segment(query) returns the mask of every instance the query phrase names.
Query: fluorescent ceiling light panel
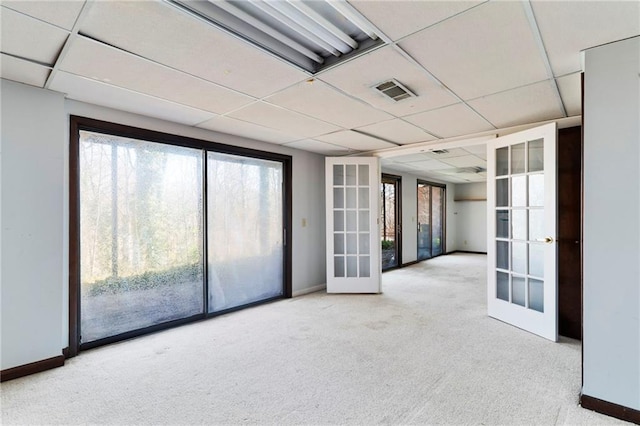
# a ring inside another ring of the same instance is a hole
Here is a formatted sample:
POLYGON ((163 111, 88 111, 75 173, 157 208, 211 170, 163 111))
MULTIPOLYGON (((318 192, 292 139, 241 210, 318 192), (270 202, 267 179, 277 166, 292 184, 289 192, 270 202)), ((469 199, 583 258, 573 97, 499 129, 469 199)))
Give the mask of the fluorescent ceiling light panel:
POLYGON ((344 0, 210 0, 164 0, 169 4, 271 54, 312 74, 384 44, 383 40, 375 33, 374 28, 360 13, 344 0))

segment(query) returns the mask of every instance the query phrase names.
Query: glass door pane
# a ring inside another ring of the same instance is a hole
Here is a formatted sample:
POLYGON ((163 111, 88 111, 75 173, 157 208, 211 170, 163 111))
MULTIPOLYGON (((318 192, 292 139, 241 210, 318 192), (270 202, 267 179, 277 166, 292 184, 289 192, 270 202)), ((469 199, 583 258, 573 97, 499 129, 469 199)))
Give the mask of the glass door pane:
POLYGON ((544 172, 543 168, 544 148, 544 139, 536 139, 498 148, 495 153, 496 161, 495 173, 496 179, 495 217, 496 223, 495 241, 497 250, 495 267, 502 276, 502 281, 498 281, 495 298, 539 312, 544 312, 543 286, 539 284, 544 276, 544 252, 545 246, 544 237, 544 172), (507 293, 502 282, 511 282, 511 291, 507 293), (510 259, 505 257, 511 247, 510 259), (507 182, 511 182, 511 191, 508 190, 507 182), (506 220, 510 215, 511 221, 506 220))
MULTIPOLYGON (((207 190, 208 244, 208 292, 209 312, 216 312, 283 295, 283 166, 280 162, 209 152, 207 156, 208 185, 207 190)), ((352 180, 351 170, 346 170, 347 174, 334 176, 339 180, 352 180)), ((337 198, 342 203, 350 203, 349 195, 341 192, 337 198)), ((337 239, 333 243, 341 250, 345 250, 345 240, 337 239)), ((345 226, 343 216, 340 225, 345 226)), ((340 265, 342 271, 346 266, 340 265)))
POLYGON ((417 208, 418 256, 418 260, 424 260, 431 257, 431 245, 432 241, 431 234, 431 186, 424 183, 419 182, 417 189, 417 208))
POLYGON ((382 196, 381 213, 382 222, 381 231, 382 267, 383 270, 391 268, 399 265, 400 243, 400 225, 399 220, 401 215, 399 209, 399 203, 400 177, 388 175, 383 175, 381 183, 381 192, 382 196))
POLYGON ((444 189, 439 187, 433 187, 432 190, 432 243, 432 256, 437 256, 443 253, 443 203, 444 189))
POLYGON ((80 130, 79 162, 80 196, 80 234, 81 308, 80 313, 81 343, 87 343, 182 318, 203 313, 203 249, 202 176, 202 151, 80 130))
POLYGON ((444 221, 445 201, 445 188, 437 184, 432 184, 422 181, 418 181, 417 192, 417 198, 418 238, 418 260, 423 260, 440 255, 445 251, 444 245, 445 227, 444 221))

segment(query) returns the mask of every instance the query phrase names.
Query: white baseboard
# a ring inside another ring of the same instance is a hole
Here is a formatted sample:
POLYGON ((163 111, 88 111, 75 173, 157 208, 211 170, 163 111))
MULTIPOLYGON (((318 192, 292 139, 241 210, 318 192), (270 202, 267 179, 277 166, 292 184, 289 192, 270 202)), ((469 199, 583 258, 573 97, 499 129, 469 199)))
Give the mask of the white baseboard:
POLYGON ((293 291, 292 293, 292 297, 296 297, 315 292, 325 290, 326 288, 326 284, 322 284, 299 290, 293 291))

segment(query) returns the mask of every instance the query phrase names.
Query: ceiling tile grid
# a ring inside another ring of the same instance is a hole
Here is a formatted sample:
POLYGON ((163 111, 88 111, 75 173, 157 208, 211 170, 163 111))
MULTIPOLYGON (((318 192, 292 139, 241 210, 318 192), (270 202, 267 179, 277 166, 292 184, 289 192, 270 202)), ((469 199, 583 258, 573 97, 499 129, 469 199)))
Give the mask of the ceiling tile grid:
POLYGON ((315 140, 311 139, 306 139, 285 144, 284 146, 313 152, 329 156, 340 156, 349 154, 354 151, 350 149, 345 147, 335 145, 328 143, 315 140))
POLYGON ((254 123, 286 133, 298 136, 301 138, 312 138, 316 136, 341 130, 341 128, 332 124, 277 106, 264 102, 257 102, 252 104, 231 113, 227 116, 248 122, 254 123))
POLYGON ((0 61, 0 77, 9 80, 15 81, 21 83, 42 87, 50 73, 50 69, 46 67, 38 65, 34 63, 16 58, 8 55, 2 54, 0 61))
POLYGON ((87 78, 60 71, 53 78, 51 84, 52 90, 68 94, 71 99, 133 113, 192 126, 212 118, 214 114, 151 96, 103 83, 87 78))
POLYGON ((391 142, 398 144, 408 144, 435 140, 436 138, 422 129, 401 119, 391 119, 355 129, 359 132, 364 133, 391 142))
POLYGON ((547 2, 543 1, 532 1, 531 5, 547 51, 555 77, 581 71, 580 51, 603 44, 635 36, 640 35, 640 1, 611 0, 613 1, 582 1, 578 2, 564 1, 547 2))
MULTIPOLYGON (((640 1, 553 2, 533 1, 529 3, 496 1, 349 1, 392 42, 312 76, 162 1, 1 1, 1 77, 43 88, 53 67, 50 89, 67 93, 68 98, 327 155, 343 155, 466 135, 563 117, 562 104, 570 117, 581 114, 580 50, 640 34, 640 1), (385 80, 395 79, 418 96, 395 102, 371 88, 385 80), (66 42, 72 28, 80 31, 66 42), (539 45, 538 30, 544 46, 539 45)), ((482 145, 438 155, 428 151, 391 159, 388 164, 462 182, 483 178, 483 173, 452 172, 467 167, 481 167, 487 155, 482 145)))
POLYGON ((574 116, 581 115, 582 111, 582 101, 581 78, 581 72, 576 73, 557 78, 556 81, 568 116, 574 116))
POLYGON ((397 147, 397 145, 351 130, 346 130, 337 132, 315 137, 314 139, 319 141, 341 146, 358 151, 371 151, 381 149, 397 147))
POLYGON ((107 82, 114 85, 219 114, 226 113, 253 102, 255 99, 195 77, 160 65, 96 41, 80 36, 74 42, 71 48, 59 65, 60 69, 72 73, 107 82))
POLYGON ((467 100, 529 84, 549 78, 542 58, 532 32, 521 2, 487 2, 467 12, 404 39, 398 45, 407 52, 461 98, 467 100))
POLYGON ((218 116, 206 121, 198 124, 197 127, 222 133, 233 134, 239 136, 276 144, 282 144, 293 141, 298 140, 298 137, 269 128, 255 124, 225 116, 218 116))
POLYGON ((0 13, 0 44, 2 52, 48 65, 53 65, 68 36, 69 32, 60 28, 7 8, 1 6, 0 13))
POLYGON ((322 81, 312 79, 290 87, 266 99, 264 101, 308 115, 313 116, 345 128, 352 128, 366 125, 393 118, 391 115, 344 95, 322 81))
POLYGON ((493 126, 468 107, 461 103, 405 117, 405 120, 422 128, 432 134, 442 138, 452 137, 480 132, 495 129, 493 126))
POLYGON ((513 126, 523 123, 539 122, 564 117, 559 100, 551 83, 549 80, 468 101, 468 104, 498 128, 504 128, 513 126))
POLYGON ((400 0, 372 1, 353 0, 349 2, 373 23, 387 36, 395 41, 414 32, 424 29, 482 3, 482 1, 427 1, 429 2, 400 0))
POLYGON ((14 0, 2 0, 2 6, 16 11, 37 19, 70 31, 79 15, 85 2, 78 0, 71 1, 67 0, 48 1, 38 0, 34 1, 14 0))
POLYGON ((398 52, 394 46, 387 46, 355 59, 321 74, 320 79, 358 98, 379 109, 399 117, 437 108, 458 102, 458 100, 428 76, 425 70, 409 61, 398 52), (394 78, 418 96, 396 102, 386 97, 373 89, 374 85, 394 78))
POLYGON ((164 2, 141 1, 123 2, 114 2, 107 1, 93 3, 80 29, 81 33, 162 64, 181 70, 218 84, 258 98, 264 97, 308 78, 307 74, 212 26, 192 17, 164 2))

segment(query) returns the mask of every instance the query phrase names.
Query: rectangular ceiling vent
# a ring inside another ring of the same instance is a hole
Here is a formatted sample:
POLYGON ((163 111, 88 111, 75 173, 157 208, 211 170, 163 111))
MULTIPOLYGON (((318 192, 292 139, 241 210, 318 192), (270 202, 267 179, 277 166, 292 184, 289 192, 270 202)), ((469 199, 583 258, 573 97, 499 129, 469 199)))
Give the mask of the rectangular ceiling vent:
POLYGON ((447 154, 449 151, 445 149, 439 149, 435 150, 432 150, 431 153, 439 155, 443 154, 447 154))
POLYGON ((456 169, 456 173, 474 174, 486 172, 486 168, 475 166, 477 167, 468 167, 460 168, 456 169))
POLYGON ((374 90, 378 91, 385 96, 397 102, 412 97, 416 97, 416 95, 403 85, 395 79, 392 79, 373 86, 374 90))

